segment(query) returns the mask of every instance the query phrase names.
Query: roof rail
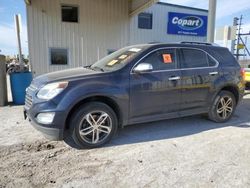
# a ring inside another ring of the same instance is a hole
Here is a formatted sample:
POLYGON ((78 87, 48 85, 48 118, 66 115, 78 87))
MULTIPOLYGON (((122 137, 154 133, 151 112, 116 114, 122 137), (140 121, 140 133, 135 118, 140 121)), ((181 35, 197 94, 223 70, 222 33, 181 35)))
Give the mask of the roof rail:
POLYGON ((183 44, 190 44, 203 45, 213 46, 214 44, 213 43, 201 42, 196 42, 190 41, 192 42, 184 41, 180 43, 183 44))
POLYGON ((147 44, 160 44, 162 42, 153 41, 155 42, 150 42, 147 44))

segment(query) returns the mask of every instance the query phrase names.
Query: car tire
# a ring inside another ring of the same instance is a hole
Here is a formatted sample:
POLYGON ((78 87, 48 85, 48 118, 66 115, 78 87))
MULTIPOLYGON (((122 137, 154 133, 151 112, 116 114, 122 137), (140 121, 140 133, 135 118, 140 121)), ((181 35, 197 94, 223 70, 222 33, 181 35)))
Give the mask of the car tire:
POLYGON ((75 143, 81 148, 94 148, 102 146, 110 141, 117 131, 118 127, 118 122, 117 117, 115 113, 112 108, 105 104, 100 102, 92 102, 84 105, 79 108, 79 110, 74 113, 71 119, 70 124, 70 135, 75 143))
POLYGON ((210 109, 208 114, 208 118, 213 121, 218 123, 222 123, 226 122, 231 119, 235 111, 236 105, 236 101, 235 97, 231 92, 227 91, 221 91, 215 98, 210 109))

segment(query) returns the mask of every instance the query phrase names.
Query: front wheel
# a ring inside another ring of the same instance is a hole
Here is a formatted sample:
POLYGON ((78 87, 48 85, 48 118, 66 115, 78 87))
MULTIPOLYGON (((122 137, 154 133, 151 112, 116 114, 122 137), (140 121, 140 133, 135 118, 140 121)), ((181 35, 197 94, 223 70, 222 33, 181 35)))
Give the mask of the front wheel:
POLYGON ((221 91, 216 97, 211 107, 210 108, 208 116, 210 120, 220 123, 226 122, 226 121, 230 120, 234 113, 236 106, 236 101, 235 97, 231 92, 227 91, 221 91))
POLYGON ((118 121, 115 112, 107 105, 103 103, 97 102, 92 102, 82 106, 73 116, 70 123, 71 129, 71 135, 74 141, 78 146, 86 148, 92 148, 99 147, 109 142, 116 132, 118 127, 118 121))

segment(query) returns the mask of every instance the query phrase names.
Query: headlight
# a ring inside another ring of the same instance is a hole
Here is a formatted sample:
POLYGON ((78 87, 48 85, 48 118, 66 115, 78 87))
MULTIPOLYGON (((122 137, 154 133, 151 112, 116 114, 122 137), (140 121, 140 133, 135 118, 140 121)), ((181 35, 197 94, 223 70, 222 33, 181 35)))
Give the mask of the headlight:
POLYGON ((57 83, 52 83, 48 84, 41 88, 37 94, 37 96, 40 100, 41 99, 49 100, 53 98, 63 91, 68 85, 68 82, 55 82, 57 83))

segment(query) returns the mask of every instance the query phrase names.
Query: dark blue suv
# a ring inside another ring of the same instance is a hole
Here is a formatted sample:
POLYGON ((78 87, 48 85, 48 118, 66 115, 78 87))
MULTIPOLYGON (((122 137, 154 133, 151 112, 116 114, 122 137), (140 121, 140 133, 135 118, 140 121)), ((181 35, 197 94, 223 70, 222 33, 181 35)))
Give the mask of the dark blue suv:
POLYGON ((202 43, 183 42, 170 44, 149 44, 126 47, 104 58, 90 66, 45 74, 34 79, 27 91, 24 112, 27 117, 36 128, 53 140, 73 139, 75 143, 82 147, 98 147, 108 142, 116 132, 119 127, 134 124, 187 116, 198 114, 207 114, 208 118, 216 122, 225 122, 231 118, 244 93, 244 82, 241 73, 241 69, 238 63, 228 49, 210 44, 202 43))

